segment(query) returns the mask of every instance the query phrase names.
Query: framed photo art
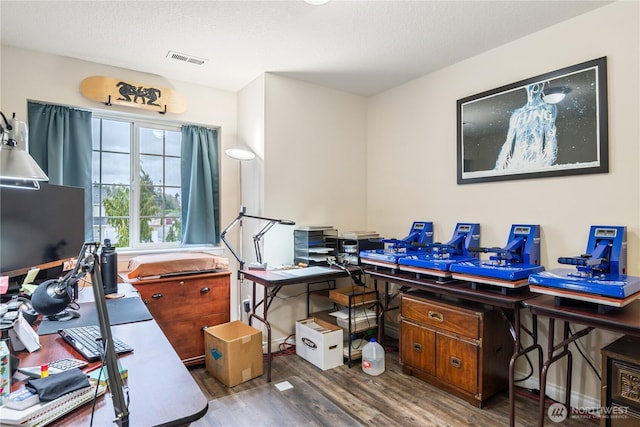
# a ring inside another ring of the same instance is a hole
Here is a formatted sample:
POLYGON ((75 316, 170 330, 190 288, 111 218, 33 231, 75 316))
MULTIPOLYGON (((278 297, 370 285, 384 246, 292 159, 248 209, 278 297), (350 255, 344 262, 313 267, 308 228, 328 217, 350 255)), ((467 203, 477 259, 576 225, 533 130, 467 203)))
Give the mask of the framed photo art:
POLYGON ((598 59, 565 68, 461 99, 457 101, 457 184, 506 180, 608 172, 608 126, 606 56, 598 59))

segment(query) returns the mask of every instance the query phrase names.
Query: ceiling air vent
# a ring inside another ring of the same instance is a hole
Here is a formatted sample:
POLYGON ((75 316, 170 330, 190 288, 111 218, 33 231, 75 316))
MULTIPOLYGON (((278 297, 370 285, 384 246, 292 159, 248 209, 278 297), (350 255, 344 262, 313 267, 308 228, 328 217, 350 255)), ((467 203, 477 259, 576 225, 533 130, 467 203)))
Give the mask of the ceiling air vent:
POLYGON ((170 50, 165 57, 175 60, 194 64, 198 65, 202 65, 208 60, 201 58, 191 55, 189 55, 170 50))

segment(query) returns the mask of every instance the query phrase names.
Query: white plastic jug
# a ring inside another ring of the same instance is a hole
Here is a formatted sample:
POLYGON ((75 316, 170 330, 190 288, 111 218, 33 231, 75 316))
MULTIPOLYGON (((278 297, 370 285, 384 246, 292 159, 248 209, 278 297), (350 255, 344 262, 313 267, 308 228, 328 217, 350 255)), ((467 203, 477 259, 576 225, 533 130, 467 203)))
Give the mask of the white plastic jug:
POLYGON ((373 376, 377 376, 385 371, 385 349, 378 343, 374 337, 363 347, 362 354, 362 371, 373 376))

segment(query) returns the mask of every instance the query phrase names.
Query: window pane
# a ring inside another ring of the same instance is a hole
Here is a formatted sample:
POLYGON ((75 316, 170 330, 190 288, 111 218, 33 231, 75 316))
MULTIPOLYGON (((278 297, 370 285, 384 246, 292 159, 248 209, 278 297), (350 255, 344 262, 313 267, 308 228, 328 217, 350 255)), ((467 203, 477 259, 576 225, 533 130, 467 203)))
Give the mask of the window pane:
POLYGON ((150 218, 140 218, 140 235, 139 237, 140 243, 158 243, 163 241, 159 239, 158 229, 161 231, 161 219, 156 217, 150 218))
POLYGON ((164 230, 165 234, 165 242, 180 242, 182 237, 181 231, 181 221, 177 218, 165 218, 165 226, 164 230))
POLYGON ((92 119, 92 149, 95 150, 99 150, 100 148, 100 131, 101 119, 93 118, 92 119))
POLYGON ((103 152, 102 157, 102 184, 129 184, 131 180, 130 175, 130 158, 129 154, 122 154, 103 152))
POLYGON ((163 204, 162 195, 161 191, 158 190, 148 182, 143 182, 140 187, 140 205, 139 207, 140 217, 146 217, 155 216, 161 213, 163 204))
POLYGON ((154 154, 163 155, 163 147, 164 131, 159 129, 140 128, 140 152, 144 154, 154 154))
POLYGON ((93 151, 92 154, 92 181, 94 184, 98 184, 101 182, 100 171, 101 173, 100 162, 100 151, 93 151))
POLYGON ((104 239, 110 239, 113 246, 118 247, 129 247, 129 238, 128 234, 129 230, 129 218, 109 218, 107 226, 103 227, 102 239, 99 241, 104 242, 104 239))
POLYGON ((141 176, 148 176, 148 179, 154 184, 162 184, 164 180, 163 179, 163 158, 159 156, 142 155, 140 156, 141 172, 141 176))
POLYGON ((165 131, 165 155, 172 156, 181 156, 181 132, 175 131, 165 131))
POLYGON ((168 216, 181 217, 181 188, 167 187, 165 190, 164 197, 165 215, 168 216))
POLYGON ((102 120, 102 150, 126 153, 130 153, 131 123, 108 120, 102 120))
POLYGON ((164 183, 168 186, 180 186, 181 182, 181 159, 173 157, 165 157, 165 176, 166 182, 164 183))
POLYGON ((104 217, 106 215, 104 208, 102 204, 102 200, 106 197, 106 187, 102 187, 97 183, 94 182, 92 189, 92 215, 94 219, 94 225, 99 225, 100 223, 95 221, 96 218, 104 217))

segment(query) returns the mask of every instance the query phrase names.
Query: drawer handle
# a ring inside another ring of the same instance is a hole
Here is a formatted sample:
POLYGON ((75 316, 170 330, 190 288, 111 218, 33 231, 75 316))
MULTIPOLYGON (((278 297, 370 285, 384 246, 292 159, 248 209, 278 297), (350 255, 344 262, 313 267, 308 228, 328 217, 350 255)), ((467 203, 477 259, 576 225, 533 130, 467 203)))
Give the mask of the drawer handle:
POLYGON ((422 345, 419 343, 413 343, 413 348, 414 352, 421 353, 422 351, 422 345))
POLYGON ((210 292, 210 288, 209 287, 205 287, 201 289, 200 292, 202 293, 206 293, 210 292))
POLYGON ((184 281, 180 281, 179 284, 179 285, 183 285, 186 283, 184 281))
POLYGON ((457 368, 461 368, 462 362, 461 364, 461 360, 457 358, 452 356, 451 358, 450 356, 450 362, 453 367, 457 368))
POLYGON ((163 294, 161 293, 156 293, 152 295, 152 298, 155 299, 159 299, 163 297, 163 294))
POLYGON ((429 311, 428 314, 429 319, 439 322, 443 322, 444 321, 444 317, 441 313, 432 311, 429 311))

